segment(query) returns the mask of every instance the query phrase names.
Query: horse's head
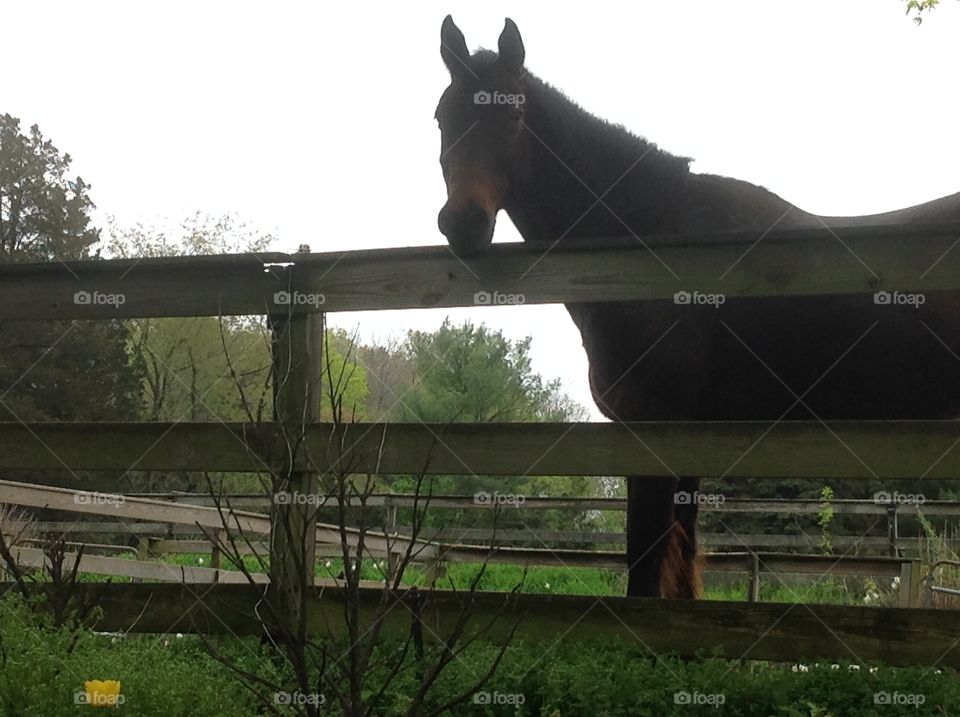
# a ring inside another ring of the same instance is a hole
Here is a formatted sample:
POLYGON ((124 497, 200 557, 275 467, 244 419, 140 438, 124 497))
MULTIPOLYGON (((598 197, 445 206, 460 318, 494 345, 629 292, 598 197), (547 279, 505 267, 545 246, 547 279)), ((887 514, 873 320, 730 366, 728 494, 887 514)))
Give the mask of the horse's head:
POLYGON ((438 215, 438 226, 457 255, 475 256, 488 246, 492 239, 496 215, 503 206, 513 167, 520 157, 525 100, 522 88, 524 49, 520 33, 512 20, 507 19, 498 44, 498 54, 482 51, 470 56, 463 34, 448 15, 441 27, 441 56, 450 73, 451 82, 441 97, 436 112, 441 134, 440 162, 447 188, 447 201, 438 215))

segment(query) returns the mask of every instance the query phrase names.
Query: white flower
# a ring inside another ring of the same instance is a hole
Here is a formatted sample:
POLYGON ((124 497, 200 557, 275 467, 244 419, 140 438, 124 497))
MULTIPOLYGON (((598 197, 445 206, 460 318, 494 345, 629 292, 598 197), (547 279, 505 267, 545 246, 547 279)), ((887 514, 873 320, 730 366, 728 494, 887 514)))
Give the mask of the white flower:
POLYGON ((181 639, 183 638, 183 634, 181 633, 177 633, 176 636, 177 639, 181 639))
POLYGON ((860 666, 855 664, 851 664, 850 666, 849 664, 848 670, 853 671, 858 671, 860 670, 860 666))
POLYGON ((799 664, 792 666, 792 672, 809 672, 809 667, 804 664, 799 664))
POLYGON ((198 563, 199 565, 203 565, 204 563, 204 558, 200 557, 202 558, 198 558, 198 563))
POLYGON ((550 588, 550 583, 548 582, 546 582, 544 586, 545 588, 545 589, 549 590, 550 588))

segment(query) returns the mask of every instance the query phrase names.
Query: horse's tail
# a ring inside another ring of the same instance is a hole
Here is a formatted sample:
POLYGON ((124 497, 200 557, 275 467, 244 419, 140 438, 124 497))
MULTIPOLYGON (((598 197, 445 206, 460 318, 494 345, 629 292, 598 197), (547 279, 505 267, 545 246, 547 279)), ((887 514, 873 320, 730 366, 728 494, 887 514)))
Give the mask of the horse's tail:
POLYGON ((681 523, 676 520, 670 533, 660 571, 660 596, 667 598, 698 598, 702 593, 702 557, 698 553, 695 538, 689 535, 681 523))

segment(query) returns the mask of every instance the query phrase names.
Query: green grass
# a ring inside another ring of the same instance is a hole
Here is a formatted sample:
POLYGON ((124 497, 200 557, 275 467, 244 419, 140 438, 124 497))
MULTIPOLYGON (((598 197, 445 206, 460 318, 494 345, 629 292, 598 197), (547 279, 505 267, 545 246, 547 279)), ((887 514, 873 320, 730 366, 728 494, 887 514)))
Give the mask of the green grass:
MULTIPOLYGON (((520 585, 520 592, 602 596, 623 596, 626 589, 626 578, 622 571, 593 568, 536 567, 525 570, 519 566, 504 564, 490 564, 486 568, 478 586, 481 591, 510 591, 520 585)), ((833 578, 798 586, 787 586, 771 575, 761 582, 760 599, 767 602, 837 604, 862 605, 863 592, 846 586, 842 580, 833 578)), ((453 563, 447 565, 436 587, 446 589, 466 590, 483 566, 476 563, 453 563)), ((742 601, 746 595, 746 579, 728 587, 706 585, 703 599, 742 601)), ((176 565, 210 567, 210 554, 170 554, 162 557, 163 562, 176 565)), ((342 559, 317 560, 316 576, 334 579, 342 574, 342 559)), ((384 579, 383 560, 365 560, 361 565, 361 576, 363 580, 380 581, 384 579)), ((404 584, 422 586, 426 583, 426 572, 420 565, 411 565, 405 575, 404 584)), ((130 582, 129 578, 83 575, 82 580, 92 582, 130 582)), ((251 572, 261 572, 267 569, 253 556, 244 556, 244 563, 251 572)), ((225 558, 222 563, 223 569, 234 569, 225 558)))

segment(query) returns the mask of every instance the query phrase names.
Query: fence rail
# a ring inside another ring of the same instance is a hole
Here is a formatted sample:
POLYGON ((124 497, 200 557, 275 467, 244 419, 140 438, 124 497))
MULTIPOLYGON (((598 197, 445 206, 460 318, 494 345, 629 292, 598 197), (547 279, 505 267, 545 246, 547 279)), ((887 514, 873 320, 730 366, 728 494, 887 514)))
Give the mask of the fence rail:
MULTIPOLYGON (((305 439, 293 459, 294 468, 323 472, 339 467, 358 473, 403 473, 501 475, 663 475, 666 465, 677 475, 741 478, 751 477, 884 479, 921 478, 927 480, 960 478, 960 451, 952 450, 960 439, 960 420, 921 420, 917 421, 830 421, 828 431, 819 421, 784 421, 771 426, 771 421, 700 422, 424 424, 400 423, 355 424, 339 428, 323 423, 307 426, 305 439)), ((282 455, 279 428, 273 424, 147 423, 0 423, 0 469, 62 470, 65 464, 74 470, 190 470, 264 472, 282 455)))
MULTIPOLYGON (((437 590, 394 593, 393 601, 404 601, 408 608, 387 610, 385 633, 407 637, 416 614, 420 616, 424 638, 429 641, 448 634, 452 625, 465 608, 473 616, 466 635, 493 622, 484 639, 503 641, 516 620, 520 620, 516 636, 527 642, 553 644, 559 637, 588 643, 621 640, 650 651, 692 657, 707 646, 727 657, 792 662, 817 659, 881 661, 887 664, 960 668, 960 650, 955 649, 960 627, 960 611, 866 607, 805 604, 802 610, 791 604, 708 601, 664 601, 660 599, 531 594, 469 593, 437 590)), ((263 588, 240 585, 211 585, 199 601, 194 588, 175 584, 79 585, 87 600, 104 608, 99 630, 148 633, 193 632, 228 635, 261 635, 263 629, 255 607, 263 598, 263 588)), ((310 592, 306 617, 310 634, 329 634, 343 628, 343 591, 330 587, 310 592)), ((368 625, 383 591, 363 588, 360 594, 359 620, 368 625)), ((0 591, 8 590, 10 584, 0 584, 0 591)))
MULTIPOLYGON (((245 534, 245 539, 270 533, 270 518, 266 515, 222 508, 223 514, 217 508, 101 494, 103 501, 94 501, 87 492, 0 480, 0 503, 156 522, 158 518, 171 524, 192 525, 207 538, 206 543, 141 536, 139 555, 144 558, 170 552, 193 551, 202 546, 212 551, 212 561, 219 561, 218 539, 222 539, 224 529, 245 534)), ((609 551, 474 545, 460 543, 462 535, 453 544, 391 533, 367 532, 364 542, 368 557, 389 559, 413 543, 416 561, 427 563, 430 583, 434 583, 445 563, 495 563, 531 566, 578 567, 622 569, 625 563, 623 551, 609 551)), ((920 569, 918 561, 906 558, 806 555, 782 555, 749 551, 705 554, 705 568, 712 571, 748 573, 748 600, 758 600, 760 573, 835 574, 867 576, 894 576, 901 578, 900 601, 904 607, 919 604, 920 569)), ((123 559, 84 555, 80 564, 85 572, 155 579, 175 579, 180 574, 187 582, 215 582, 219 573, 183 571, 179 566, 134 565, 123 559)), ((317 523, 314 549, 318 557, 342 555, 340 531, 334 526, 317 523)), ((32 567, 44 564, 38 548, 20 548, 32 567)), ((355 545, 357 530, 347 530, 350 545, 355 545)), ((242 581, 242 575, 237 573, 223 578, 242 581)), ((82 530, 83 524, 71 525, 71 532, 82 530)))
POLYGON ((923 226, 875 226, 771 231, 758 243, 756 233, 647 237, 643 241, 614 239, 577 246, 572 242, 552 249, 525 243, 492 245, 483 257, 461 262, 444 246, 306 254, 273 253, 121 260, 0 264, 0 320, 77 319, 228 315, 476 306, 476 292, 523 293, 526 303, 669 299, 679 290, 695 289, 738 297, 872 293, 879 290, 926 291, 957 289, 960 256, 950 250, 960 230, 955 224, 923 226), (323 302, 277 304, 275 294, 283 291, 322 295, 323 302), (119 306, 74 298, 81 291, 124 295, 119 306), (723 277, 716 267, 732 267, 723 277))

